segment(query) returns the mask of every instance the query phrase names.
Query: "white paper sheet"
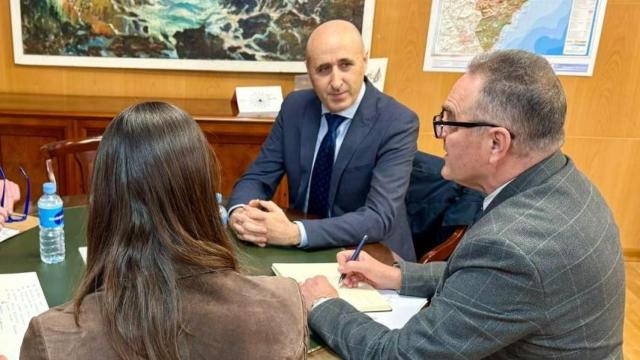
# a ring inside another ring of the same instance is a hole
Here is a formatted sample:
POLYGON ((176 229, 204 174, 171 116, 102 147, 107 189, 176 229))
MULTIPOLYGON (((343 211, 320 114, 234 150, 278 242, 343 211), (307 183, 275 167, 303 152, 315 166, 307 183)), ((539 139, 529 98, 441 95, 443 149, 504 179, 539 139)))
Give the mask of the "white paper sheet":
POLYGON ((4 354, 9 360, 17 360, 19 357, 19 351, 25 333, 31 318, 47 310, 48 306, 37 276, 35 272, 28 273, 0 274, 0 354, 4 354))
POLYGON ((85 264, 87 263, 87 247, 79 247, 78 249, 81 256, 85 264))
POLYGON ((399 295, 396 291, 390 290, 379 290, 379 291, 391 306, 392 310, 391 312, 371 312, 365 313, 377 322, 386 326, 390 329, 398 329, 403 327, 409 320, 412 317, 426 305, 428 299, 422 298, 399 295))
POLYGON ((4 242, 3 241, 16 235, 21 231, 17 230, 16 230, 5 227, 4 226, 1 230, 0 228, 0 242, 4 242))

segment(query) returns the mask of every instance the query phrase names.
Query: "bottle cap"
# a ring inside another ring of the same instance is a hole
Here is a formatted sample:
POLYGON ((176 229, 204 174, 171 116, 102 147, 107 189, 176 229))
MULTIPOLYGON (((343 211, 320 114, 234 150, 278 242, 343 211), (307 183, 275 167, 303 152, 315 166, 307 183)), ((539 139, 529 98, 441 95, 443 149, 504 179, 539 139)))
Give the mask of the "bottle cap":
POLYGON ((43 192, 46 194, 55 194, 56 192, 56 183, 50 182, 45 182, 43 185, 43 192))

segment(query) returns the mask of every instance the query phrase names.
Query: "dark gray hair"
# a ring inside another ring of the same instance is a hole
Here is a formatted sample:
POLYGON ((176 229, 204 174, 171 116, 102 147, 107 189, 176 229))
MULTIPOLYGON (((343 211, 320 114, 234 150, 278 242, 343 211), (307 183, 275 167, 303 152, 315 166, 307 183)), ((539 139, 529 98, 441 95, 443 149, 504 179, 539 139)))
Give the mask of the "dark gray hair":
POLYGON ((543 57, 521 50, 502 50, 476 56, 468 66, 468 74, 481 76, 484 80, 483 88, 473 107, 474 116, 496 123, 509 129, 514 136, 513 144, 515 152, 523 155, 532 151, 545 152, 558 149, 564 141, 564 123, 566 112, 566 98, 561 85, 550 64, 543 57))

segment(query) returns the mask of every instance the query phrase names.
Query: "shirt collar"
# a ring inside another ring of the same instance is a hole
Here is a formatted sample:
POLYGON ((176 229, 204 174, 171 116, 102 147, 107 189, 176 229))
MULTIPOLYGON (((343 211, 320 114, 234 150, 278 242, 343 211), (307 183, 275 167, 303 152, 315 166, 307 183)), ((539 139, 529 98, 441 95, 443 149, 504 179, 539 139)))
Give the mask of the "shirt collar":
POLYGON ((512 179, 502 185, 495 190, 484 198, 483 203, 483 207, 482 209, 484 212, 493 200, 507 185, 513 181, 513 179, 512 179))
MULTIPOLYGON (((364 80, 357 97, 355 102, 349 107, 337 113, 336 114, 352 120, 364 96, 366 88, 366 84, 364 80)), ((323 103, 321 109, 323 115, 330 112, 328 108, 327 109, 323 103)))

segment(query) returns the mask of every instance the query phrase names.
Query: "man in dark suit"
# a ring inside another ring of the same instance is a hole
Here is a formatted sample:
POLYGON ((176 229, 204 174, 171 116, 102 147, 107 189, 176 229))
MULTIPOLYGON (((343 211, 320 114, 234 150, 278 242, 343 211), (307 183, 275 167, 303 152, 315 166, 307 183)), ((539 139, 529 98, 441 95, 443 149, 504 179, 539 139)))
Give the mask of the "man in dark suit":
POLYGON ((347 275, 345 286, 353 287, 363 280, 379 288, 397 289, 404 294, 430 298, 430 306, 420 311, 401 329, 389 330, 340 299, 324 277, 309 279, 301 286, 306 302, 311 309, 308 318, 309 326, 343 358, 354 359, 561 359, 621 359, 624 310, 624 268, 618 230, 610 210, 597 189, 560 150, 564 136, 563 128, 567 103, 560 83, 546 59, 524 51, 508 50, 477 56, 454 86, 433 124, 436 137, 443 139, 446 153, 442 177, 486 193, 482 217, 468 230, 447 262, 416 264, 401 261, 398 268, 381 264, 363 252, 357 261, 349 261, 351 250, 338 253, 339 270, 347 275))
POLYGON ((376 89, 364 77, 367 61, 362 39, 356 27, 346 21, 334 20, 320 25, 309 37, 306 53, 306 63, 313 89, 294 92, 285 99, 271 132, 255 161, 235 185, 229 201, 231 227, 240 239, 261 245, 285 245, 307 248, 334 247, 357 244, 364 235, 368 235, 368 242, 382 242, 404 259, 415 260, 404 200, 416 146, 418 131, 418 118, 412 111, 376 89), (288 179, 289 207, 315 215, 321 219, 291 222, 277 205, 269 201, 285 172, 288 179))

